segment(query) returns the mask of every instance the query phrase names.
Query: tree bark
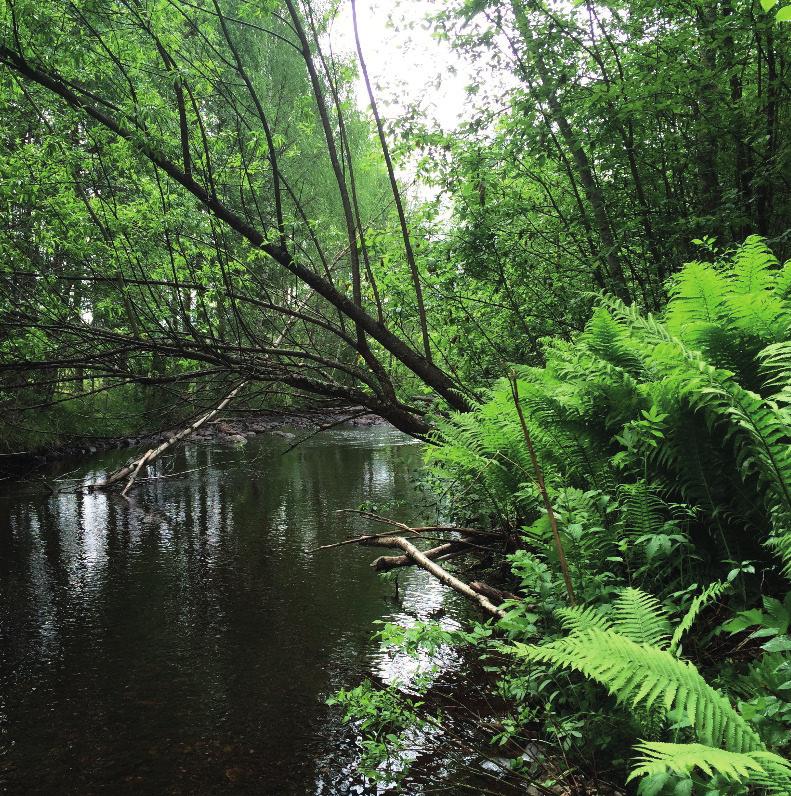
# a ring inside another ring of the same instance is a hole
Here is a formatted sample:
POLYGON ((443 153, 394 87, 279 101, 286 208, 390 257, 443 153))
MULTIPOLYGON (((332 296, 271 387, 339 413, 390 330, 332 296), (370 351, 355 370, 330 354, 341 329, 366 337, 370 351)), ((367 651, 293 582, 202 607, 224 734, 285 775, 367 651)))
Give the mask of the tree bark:
POLYGON ((145 464, 150 463, 171 447, 190 436, 208 421, 222 411, 246 384, 242 383, 235 388, 218 406, 169 439, 158 446, 147 451, 138 459, 111 474, 105 480, 88 485, 88 489, 106 489, 129 475, 130 479, 121 493, 125 496, 142 468, 145 464))
POLYGON ((505 612, 498 608, 485 596, 478 593, 467 584, 452 575, 429 558, 426 554, 402 537, 391 536, 387 537, 369 538, 359 543, 368 546, 395 547, 402 549, 407 556, 417 565, 432 575, 445 585, 477 604, 487 613, 495 618, 500 619, 505 616, 505 612))

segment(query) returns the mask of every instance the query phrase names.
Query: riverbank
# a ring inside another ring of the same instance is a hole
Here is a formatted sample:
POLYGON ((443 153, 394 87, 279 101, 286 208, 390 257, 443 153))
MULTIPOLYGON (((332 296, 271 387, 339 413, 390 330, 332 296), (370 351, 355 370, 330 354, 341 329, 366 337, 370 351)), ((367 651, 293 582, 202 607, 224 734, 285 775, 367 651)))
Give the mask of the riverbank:
MULTIPOLYGON (((343 424, 364 428, 387 423, 383 419, 358 406, 286 411, 280 410, 228 411, 227 415, 205 424, 187 439, 186 443, 199 443, 217 442, 230 445, 244 444, 246 440, 263 433, 274 433, 289 438, 296 438, 300 431, 307 433, 316 432, 343 424)), ((0 476, 20 474, 49 462, 77 456, 88 455, 124 448, 141 447, 145 448, 154 447, 182 430, 175 426, 153 434, 104 438, 92 436, 74 438, 69 442, 39 448, 34 450, 0 454, 0 476)))

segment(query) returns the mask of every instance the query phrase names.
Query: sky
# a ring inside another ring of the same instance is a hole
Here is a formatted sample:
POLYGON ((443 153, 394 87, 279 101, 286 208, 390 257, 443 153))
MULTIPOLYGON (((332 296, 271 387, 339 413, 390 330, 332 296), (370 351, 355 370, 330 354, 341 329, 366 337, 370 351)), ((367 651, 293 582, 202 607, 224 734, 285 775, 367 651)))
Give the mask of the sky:
MULTIPOLYGON (((407 106, 420 100, 427 102, 430 114, 447 130, 454 128, 462 118, 465 104, 465 87, 471 80, 470 67, 451 50, 447 42, 436 40, 425 22, 426 16, 440 9, 442 4, 431 0, 357 0, 357 16, 364 56, 381 114, 387 118, 394 118, 407 106), (439 76, 441 84, 435 84, 439 76)), ((331 33, 333 48, 354 53, 354 36, 350 0, 343 0, 339 14, 331 33)), ((367 108, 369 104, 364 82, 359 78, 357 89, 360 107, 367 108)))

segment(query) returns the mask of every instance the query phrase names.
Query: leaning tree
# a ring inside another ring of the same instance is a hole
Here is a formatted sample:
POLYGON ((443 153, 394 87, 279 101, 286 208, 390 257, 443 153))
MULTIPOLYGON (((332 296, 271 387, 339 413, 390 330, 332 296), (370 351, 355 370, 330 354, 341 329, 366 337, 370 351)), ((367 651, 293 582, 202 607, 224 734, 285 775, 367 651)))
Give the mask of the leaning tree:
POLYGON ((457 410, 468 407, 469 391, 448 368, 440 339, 427 317, 418 266, 385 132, 365 68, 362 42, 357 35, 357 59, 334 53, 327 33, 334 14, 317 3, 113 0, 58 2, 7 1, 2 14, 1 81, 4 215, 2 285, 3 387, 36 381, 41 389, 73 380, 72 395, 82 395, 88 372, 102 389, 129 382, 241 380, 360 404, 413 435, 426 433, 425 403, 409 400, 417 383, 457 410), (351 87, 355 69, 362 67, 375 117, 370 124, 356 107, 351 87), (395 247, 402 265, 393 268, 395 247))

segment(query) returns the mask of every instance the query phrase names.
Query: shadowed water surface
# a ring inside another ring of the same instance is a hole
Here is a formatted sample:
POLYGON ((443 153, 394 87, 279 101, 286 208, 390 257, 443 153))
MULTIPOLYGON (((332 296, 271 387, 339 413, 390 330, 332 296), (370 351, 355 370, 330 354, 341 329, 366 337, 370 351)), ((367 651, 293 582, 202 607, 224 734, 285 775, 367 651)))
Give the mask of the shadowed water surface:
MULTIPOLYGON (((360 792, 352 738, 323 699, 371 672, 387 676, 390 664, 370 641, 372 620, 435 613, 447 599, 442 587, 418 573, 402 574, 402 606, 392 602, 393 586, 376 578, 368 567, 375 551, 350 546, 316 553, 313 548, 345 538, 350 522, 335 510, 368 503, 407 520, 424 519, 429 510, 411 479, 420 461, 420 447, 388 427, 331 431, 282 456, 288 440, 264 435, 237 449, 192 444, 158 466, 160 471, 189 474, 140 484, 132 502, 107 494, 51 493, 42 481, 3 486, 0 492, 0 790, 10 793, 217 793, 338 794, 360 792)), ((46 477, 92 478, 128 459, 129 451, 91 459, 71 473, 77 462, 49 472, 46 477)), ((59 487, 76 483, 50 480, 59 487)))

